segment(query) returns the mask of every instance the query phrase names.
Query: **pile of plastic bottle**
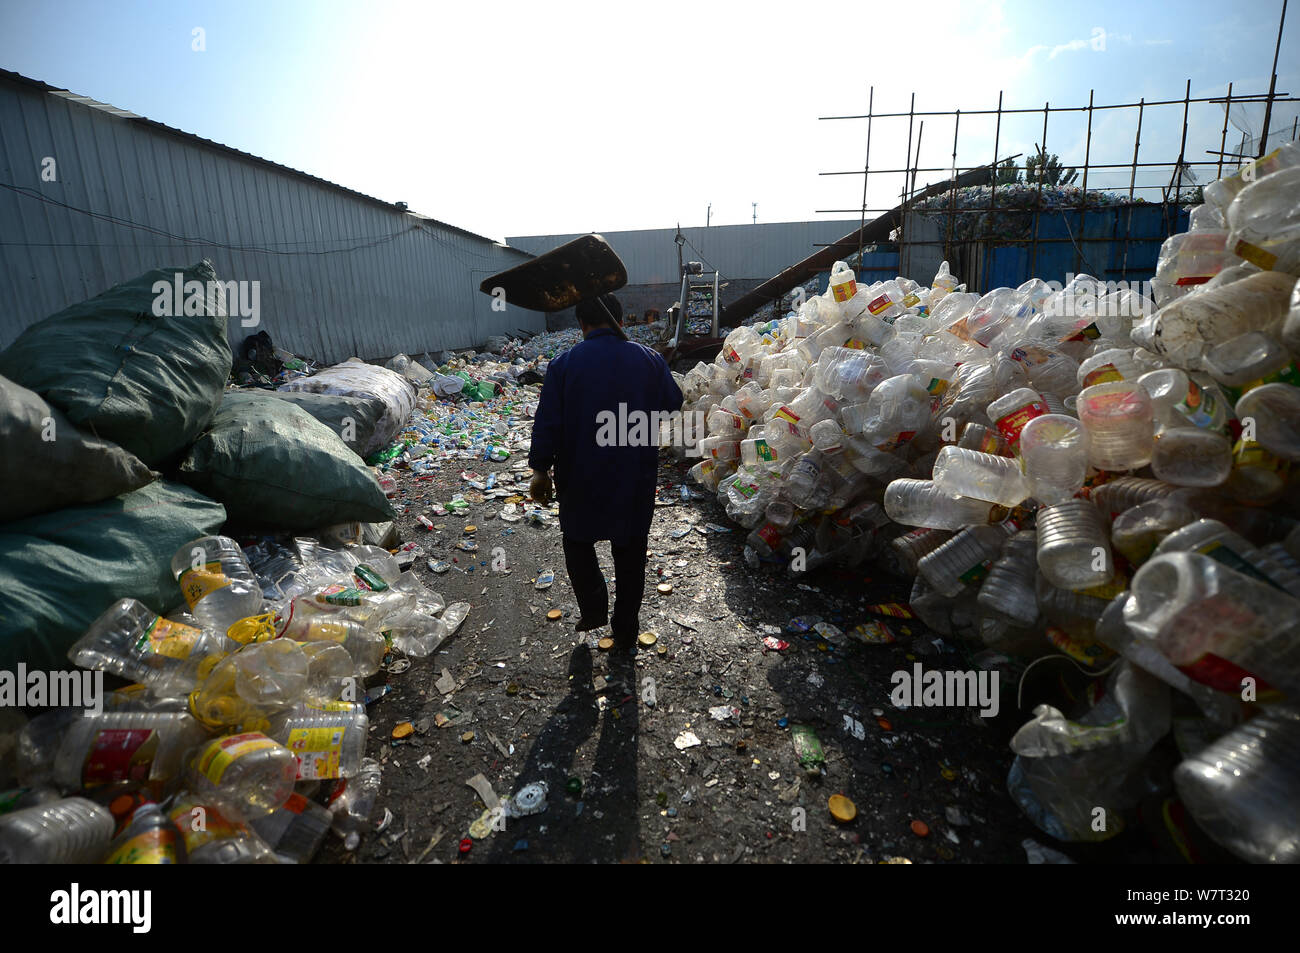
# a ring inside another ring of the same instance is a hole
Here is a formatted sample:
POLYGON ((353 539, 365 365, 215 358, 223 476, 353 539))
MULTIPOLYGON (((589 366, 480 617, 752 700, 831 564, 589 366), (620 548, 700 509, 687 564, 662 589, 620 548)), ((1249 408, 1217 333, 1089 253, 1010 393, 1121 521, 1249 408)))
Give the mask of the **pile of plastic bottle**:
POLYGON ((384 471, 394 467, 422 474, 438 471, 445 460, 478 460, 502 462, 521 452, 526 453, 531 437, 531 419, 536 410, 539 393, 538 387, 498 382, 500 394, 487 400, 466 400, 461 393, 443 399, 430 392, 421 397, 402 431, 391 446, 370 458, 369 462, 384 471))
POLYGON ((368 726, 365 704, 387 688, 365 690, 364 681, 377 673, 392 648, 411 656, 427 656, 460 627, 470 608, 464 602, 448 606, 382 548, 360 545, 328 550, 313 539, 295 539, 292 549, 267 542, 246 551, 228 537, 200 537, 176 552, 172 568, 190 611, 163 618, 133 598, 109 606, 68 653, 74 664, 128 680, 130 687, 107 693, 100 711, 58 708, 23 725, 17 739, 18 788, 0 795, 0 863, 307 863, 333 829, 351 850, 368 829, 380 778, 379 764, 364 757, 368 726))
POLYGON ((746 561, 787 562, 791 571, 874 560, 913 580, 910 607, 934 632, 973 644, 982 659, 1065 656, 1106 682, 1099 702, 1071 717, 1047 704, 1015 735, 1009 787, 1023 810, 1042 830, 1063 841, 1101 841, 1120 833, 1141 798, 1170 777, 1146 771, 1154 746, 1171 734, 1182 758, 1171 781, 1194 820, 1220 845, 1250 861, 1300 861, 1300 533, 1292 470, 1300 452, 1300 148, 1291 144, 1205 189, 1207 203, 1192 211, 1190 231, 1165 241, 1150 296, 1080 275, 1061 288, 1036 279, 1017 287, 968 294, 944 264, 929 288, 902 277, 861 287, 847 266, 837 263, 826 290, 780 320, 733 331, 713 364, 699 364, 680 379, 688 407, 707 419, 707 436, 693 441, 688 413, 668 445, 696 445, 703 458, 691 472, 749 532, 746 561))
POLYGON ((916 203, 916 209, 923 214, 933 216, 953 216, 953 235, 958 238, 993 238, 1007 240, 1028 240, 1033 230, 1033 217, 1021 213, 1033 210, 1059 211, 1101 208, 1142 203, 1143 199, 1097 190, 1085 190, 1078 186, 1017 183, 996 186, 968 186, 929 197, 916 203))

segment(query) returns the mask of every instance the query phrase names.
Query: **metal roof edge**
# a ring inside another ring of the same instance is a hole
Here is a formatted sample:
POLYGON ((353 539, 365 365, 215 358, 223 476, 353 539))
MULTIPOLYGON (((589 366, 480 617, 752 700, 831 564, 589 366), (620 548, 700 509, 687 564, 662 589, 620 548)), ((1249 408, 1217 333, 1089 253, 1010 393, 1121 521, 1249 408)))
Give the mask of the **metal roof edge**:
POLYGON ((529 253, 509 245, 508 240, 501 242, 417 212, 398 208, 397 205, 310 174, 202 137, 131 112, 12 71, 0 68, 0 80, 56 96, 85 107, 98 110, 119 119, 142 125, 212 150, 230 155, 301 178, 354 197, 401 215, 408 215, 471 238, 534 257, 529 253))

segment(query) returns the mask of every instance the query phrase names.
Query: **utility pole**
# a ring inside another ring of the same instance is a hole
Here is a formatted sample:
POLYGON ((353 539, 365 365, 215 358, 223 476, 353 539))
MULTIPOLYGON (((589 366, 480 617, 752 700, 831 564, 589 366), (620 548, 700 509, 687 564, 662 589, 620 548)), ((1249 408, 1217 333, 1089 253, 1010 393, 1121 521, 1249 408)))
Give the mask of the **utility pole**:
POLYGON ((753 224, 756 224, 756 214, 757 202, 752 203, 753 211, 753 224))
POLYGON ((709 203, 708 208, 706 212, 706 227, 709 227, 710 222, 711 218, 711 203, 709 203))

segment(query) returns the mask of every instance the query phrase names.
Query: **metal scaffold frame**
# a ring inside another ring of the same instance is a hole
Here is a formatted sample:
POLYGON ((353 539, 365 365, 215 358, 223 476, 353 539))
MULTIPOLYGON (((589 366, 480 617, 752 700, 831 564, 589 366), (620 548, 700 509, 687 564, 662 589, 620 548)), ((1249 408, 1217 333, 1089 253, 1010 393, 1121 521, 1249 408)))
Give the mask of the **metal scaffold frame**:
MULTIPOLYGON (((1300 102, 1300 98, 1276 91, 1276 76, 1267 93, 1238 94, 1230 83, 1225 96, 1193 97, 1189 78, 1182 98, 1099 105, 1090 89, 1087 105, 1008 108, 1000 91, 995 109, 917 110, 914 92, 907 111, 875 111, 874 87, 869 88, 866 114, 818 117, 824 121, 866 121, 866 156, 862 169, 821 172, 825 176, 863 176, 860 207, 816 210, 818 214, 858 213, 862 224, 856 239, 859 266, 867 247, 868 221, 889 214, 901 227, 920 200, 929 198, 928 213, 946 218, 946 232, 941 240, 911 239, 900 226, 897 243, 902 263, 905 249, 921 245, 942 246, 944 258, 952 259, 965 246, 995 247, 1013 245, 1028 247, 1030 274, 1036 274, 1040 246, 1070 242, 1075 248, 1075 272, 1086 271, 1088 243, 1121 243, 1122 265, 1110 271, 1128 272, 1130 244, 1162 241, 1177 230, 1178 207, 1192 203, 1197 170, 1211 173, 1204 182, 1232 173, 1235 164, 1263 156, 1268 147, 1294 140, 1300 132, 1296 119, 1281 128, 1268 128, 1276 104, 1300 102), (1042 128, 1034 149, 1041 158, 1048 157, 1048 119, 1055 114, 1086 116, 1082 164, 1070 166, 1077 172, 1083 200, 1078 207, 1043 209, 1041 196, 1045 182, 1040 161, 1018 164, 1025 152, 1001 156, 1005 117, 1042 115, 1042 128), (1133 156, 1128 162, 1094 161, 1094 116, 1130 110, 1134 118, 1133 156), (1145 201, 1162 206, 1162 235, 1132 235, 1131 228, 1121 226, 1116 235, 1089 236, 1082 226, 1090 212, 1118 208, 1132 225, 1133 211, 1145 201), (1181 108, 1181 133, 1177 157, 1145 162, 1141 153, 1144 122, 1150 128, 1152 110, 1181 108), (962 118, 995 117, 992 162, 965 166, 958 161, 962 118), (872 138, 883 134, 874 127, 880 122, 900 122, 907 119, 907 158, 903 167, 871 167, 872 138), (950 166, 921 165, 920 150, 926 119, 946 119, 954 124, 950 166), (1223 117, 1216 149, 1204 148, 1205 159, 1188 158, 1188 132, 1194 109, 1222 109, 1223 117), (1025 172, 1028 186, 1037 167, 1038 201, 1026 208, 997 203, 999 170, 1025 172), (1234 151, 1228 147, 1229 110, 1246 105, 1264 105, 1266 125, 1257 140, 1244 135, 1234 151), (868 185, 871 176, 902 176, 898 208, 869 208, 868 185), (1066 221, 1067 237, 1039 236, 1039 218, 1063 211, 1078 211, 1080 225, 1077 236, 1066 221), (1121 199, 1118 203, 1089 203, 1090 176, 1095 192, 1099 174, 1112 175, 1128 169, 1128 186, 1106 189, 1121 199), (1032 215, 1032 228, 1027 238, 1007 239, 992 229, 995 216, 1032 215), (957 205, 958 189, 972 184, 989 185, 987 205, 957 205), (986 228, 976 235, 954 236, 958 215, 981 214, 986 228), (916 189, 917 174, 947 172, 948 181, 916 189), (1139 171, 1149 174, 1156 169, 1169 172, 1168 182, 1138 183, 1139 171), (948 211, 934 209, 943 191, 949 194, 948 211), (920 127, 913 147, 913 132, 918 121, 920 127), (1146 201, 1143 192, 1159 194, 1146 201)), ((984 254, 977 275, 969 276, 968 286, 983 289, 992 255, 984 254)))

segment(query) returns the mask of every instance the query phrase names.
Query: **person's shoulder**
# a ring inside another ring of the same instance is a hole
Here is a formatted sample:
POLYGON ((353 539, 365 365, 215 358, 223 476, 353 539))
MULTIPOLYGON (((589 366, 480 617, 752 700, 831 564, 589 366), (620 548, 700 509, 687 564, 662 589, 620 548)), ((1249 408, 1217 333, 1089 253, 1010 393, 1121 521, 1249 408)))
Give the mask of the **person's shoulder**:
POLYGON ((661 354, 653 348, 642 343, 629 341, 628 343, 639 349, 643 356, 656 363, 663 363, 663 358, 661 354))

